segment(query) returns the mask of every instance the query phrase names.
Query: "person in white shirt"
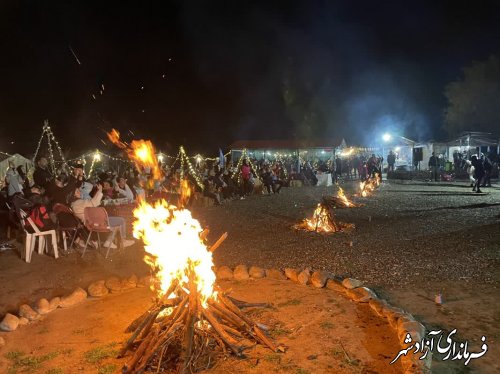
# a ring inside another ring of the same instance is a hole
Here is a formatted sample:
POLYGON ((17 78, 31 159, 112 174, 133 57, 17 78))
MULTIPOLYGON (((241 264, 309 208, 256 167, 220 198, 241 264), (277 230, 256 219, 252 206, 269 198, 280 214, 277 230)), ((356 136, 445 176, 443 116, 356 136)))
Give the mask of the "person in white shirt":
POLYGON ((124 197, 129 200, 134 200, 134 195, 131 189, 126 182, 128 181, 123 177, 119 177, 115 183, 115 189, 118 193, 124 197))
MULTIPOLYGON (((84 222, 84 209, 87 207, 95 207, 99 206, 103 197, 102 189, 102 185, 97 185, 97 190, 94 196, 90 199, 82 199, 80 188, 75 188, 73 200, 71 203, 71 207, 75 216, 84 222)), ((126 239, 126 229, 125 220, 121 217, 114 217, 110 216, 112 217, 108 217, 110 227, 119 227, 124 248, 135 244, 134 240, 126 239)), ((111 242, 113 236, 111 233, 104 244, 105 248, 106 247, 116 248, 116 245, 111 242)))
POLYGON ((13 163, 9 162, 9 168, 7 171, 5 179, 8 184, 8 196, 11 197, 15 194, 18 193, 23 193, 23 180, 15 168, 13 163))

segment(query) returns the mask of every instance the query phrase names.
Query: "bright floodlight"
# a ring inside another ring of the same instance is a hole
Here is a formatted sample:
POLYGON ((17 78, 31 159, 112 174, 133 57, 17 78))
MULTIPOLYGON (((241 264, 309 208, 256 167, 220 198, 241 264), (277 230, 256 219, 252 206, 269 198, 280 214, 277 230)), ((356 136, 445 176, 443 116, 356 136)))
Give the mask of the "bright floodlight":
POLYGON ((94 155, 94 160, 99 161, 101 160, 101 156, 100 156, 99 152, 96 152, 94 155))
POLYGON ((383 138, 384 141, 387 142, 391 140, 391 135, 389 133, 385 133, 382 138, 383 138))
POLYGON ((159 156, 158 154, 158 159, 161 163, 163 160, 163 155, 161 154, 159 156))

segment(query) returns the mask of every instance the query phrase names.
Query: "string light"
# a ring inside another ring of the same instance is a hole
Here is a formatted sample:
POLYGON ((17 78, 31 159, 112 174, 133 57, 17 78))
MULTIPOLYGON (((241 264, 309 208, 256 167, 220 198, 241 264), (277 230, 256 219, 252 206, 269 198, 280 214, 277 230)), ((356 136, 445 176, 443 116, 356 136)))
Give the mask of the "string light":
POLYGON ((184 179, 184 169, 186 164, 187 164, 187 168, 189 173, 195 180, 197 184, 200 188, 202 191, 204 188, 204 186, 199 175, 195 170, 184 150, 183 146, 180 146, 179 153, 180 153, 181 161, 181 179, 184 179))

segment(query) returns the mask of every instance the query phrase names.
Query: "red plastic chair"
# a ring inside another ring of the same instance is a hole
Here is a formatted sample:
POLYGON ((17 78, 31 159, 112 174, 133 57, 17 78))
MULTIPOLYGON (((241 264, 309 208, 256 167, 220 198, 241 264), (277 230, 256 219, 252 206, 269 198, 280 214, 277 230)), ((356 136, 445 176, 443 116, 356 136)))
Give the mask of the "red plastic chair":
POLYGON ((98 239, 98 247, 100 250, 100 233, 112 233, 112 236, 107 247, 106 258, 107 258, 109 253, 112 242, 113 242, 117 232, 119 232, 119 227, 110 227, 109 222, 107 211, 102 207, 86 207, 84 210, 84 223, 85 227, 89 230, 89 235, 86 242, 85 247, 83 251, 82 256, 83 257, 85 253, 92 234, 93 232, 97 233, 98 239))

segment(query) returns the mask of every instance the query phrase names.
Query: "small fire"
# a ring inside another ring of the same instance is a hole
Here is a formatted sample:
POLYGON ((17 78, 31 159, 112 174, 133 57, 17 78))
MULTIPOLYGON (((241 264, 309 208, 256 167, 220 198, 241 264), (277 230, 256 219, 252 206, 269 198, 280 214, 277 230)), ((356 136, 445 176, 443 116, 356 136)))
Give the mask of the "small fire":
POLYGON ((348 199, 343 190, 340 186, 338 191, 337 196, 343 204, 347 207, 353 207, 354 205, 354 203, 348 199))
POLYGON ((328 233, 338 231, 338 229, 335 224, 327 208, 326 208, 319 203, 315 210, 311 219, 305 219, 301 225, 299 225, 300 227, 310 231, 323 232, 328 233))
POLYGON ((205 245, 199 235, 203 231, 199 222, 193 218, 190 211, 185 209, 180 209, 161 200, 153 206, 143 201, 134 212, 134 237, 143 240, 147 254, 145 260, 156 272, 156 277, 159 282, 159 289, 156 290, 162 298, 171 296, 165 294, 172 284, 177 281, 181 287, 188 291, 189 276, 194 276, 198 292, 201 298, 202 305, 206 307, 209 298, 217 298, 213 288, 216 276, 212 269, 213 265, 212 254, 205 245))
POLYGON ((376 173, 374 178, 370 178, 364 182, 360 182, 360 187, 362 197, 366 197, 370 195, 374 190, 380 186, 381 182, 380 175, 376 173))
POLYGON ((140 173, 146 170, 150 171, 153 180, 159 180, 161 177, 161 171, 154 147, 150 140, 133 140, 130 145, 121 141, 120 138, 120 134, 116 129, 112 129, 112 131, 107 134, 109 139, 111 142, 127 152, 128 156, 135 164, 140 173))

